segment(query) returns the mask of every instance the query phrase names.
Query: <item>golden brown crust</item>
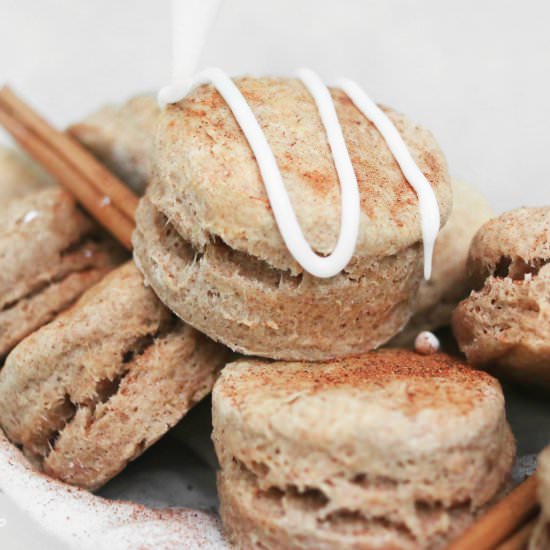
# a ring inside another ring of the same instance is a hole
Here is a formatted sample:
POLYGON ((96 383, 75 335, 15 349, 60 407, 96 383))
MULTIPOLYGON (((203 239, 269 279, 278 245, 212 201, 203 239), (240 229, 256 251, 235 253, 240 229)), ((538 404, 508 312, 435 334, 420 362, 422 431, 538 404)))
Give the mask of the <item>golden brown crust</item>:
POLYGON ((0 424, 10 439, 23 447, 25 453, 50 474, 72 484, 91 489, 101 486, 157 440, 197 402, 209 392, 219 369, 227 359, 227 351, 174 318, 149 289, 144 288, 141 275, 131 262, 111 274, 85 294, 73 308, 23 341, 10 354, 0 375, 0 424))
POLYGON ((320 364, 311 363, 264 362, 257 360, 242 359, 225 372, 223 394, 237 408, 246 407, 251 395, 263 391, 279 398, 281 393, 306 392, 308 397, 340 390, 348 390, 355 394, 372 391, 380 392, 381 400, 384 389, 388 389, 388 398, 394 390, 388 388, 389 383, 406 384, 411 391, 406 395, 399 395, 389 401, 389 405, 400 409, 405 415, 415 415, 424 410, 455 409, 456 414, 467 414, 479 406, 485 388, 500 392, 500 387, 497 381, 485 372, 474 370, 457 358, 441 353, 437 353, 425 356, 402 349, 386 349, 320 364), (243 396, 243 384, 247 388, 243 396), (458 386, 462 391, 455 391, 458 386))
MULTIPOLYGON (((137 212, 137 229, 133 237, 135 262, 164 303, 185 321, 236 351, 279 359, 320 360, 368 351, 384 343, 404 326, 410 315, 410 303, 420 281, 422 253, 417 199, 375 126, 362 115, 342 91, 331 90, 360 187, 361 217, 357 252, 343 272, 325 281, 309 276, 291 257, 277 228, 255 158, 241 130, 222 97, 210 86, 201 86, 190 93, 184 100, 163 110, 157 134, 154 177, 137 212)), ((333 249, 340 227, 339 187, 333 160, 316 105, 299 80, 274 78, 244 78, 235 80, 258 119, 273 150, 304 234, 315 251, 324 255, 333 249)), ((438 195, 444 224, 450 210, 451 194, 445 159, 430 133, 387 108, 389 114, 438 195)))

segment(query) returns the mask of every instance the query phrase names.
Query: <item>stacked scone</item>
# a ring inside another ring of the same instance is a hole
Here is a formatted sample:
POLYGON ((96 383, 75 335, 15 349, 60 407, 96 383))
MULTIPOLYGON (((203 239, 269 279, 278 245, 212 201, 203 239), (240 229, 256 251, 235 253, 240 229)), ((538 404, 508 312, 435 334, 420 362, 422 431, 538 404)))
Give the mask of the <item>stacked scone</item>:
MULTIPOLYGON (((359 186, 360 204, 359 234, 354 255, 342 273, 326 279, 311 276, 290 254, 277 227, 255 156, 225 101, 211 86, 200 86, 179 102, 159 112, 150 97, 141 97, 121 109, 106 109, 70 131, 140 192, 151 178, 138 208, 134 260, 119 267, 90 289, 81 283, 72 294, 63 286, 65 302, 54 306, 40 295, 55 295, 59 285, 97 272, 95 283, 114 265, 101 236, 67 197, 55 189, 8 208, 5 215, 10 224, 6 258, 30 247, 5 286, 23 285, 1 312, 19 309, 40 322, 12 332, 3 354, 10 352, 0 373, 0 424, 7 434, 40 469, 74 485, 96 490, 158 439, 213 389, 214 441, 221 469, 218 478, 222 518, 230 540, 240 548, 441 548, 464 529, 501 493, 511 469, 516 447, 505 417, 503 392, 495 379, 443 354, 423 356, 404 350, 371 351, 396 337, 408 343, 417 330, 447 324, 453 304, 467 294, 466 253, 472 235, 490 214, 475 193, 457 183, 455 218, 438 242, 433 284, 422 283, 423 246, 418 199, 378 130, 341 90, 330 90, 359 186), (30 242, 32 223, 43 232, 49 227, 54 237, 46 255, 41 241, 30 242), (231 350, 264 359, 244 358, 228 365, 231 350), (34 300, 47 305, 40 317, 34 300), (151 145, 152 128, 158 123, 155 143, 151 145)), ((299 80, 272 78, 243 78, 236 81, 272 148, 305 238, 319 256, 333 251, 340 227, 340 191, 333 158, 315 102, 299 80)), ((443 154, 430 133, 391 109, 384 108, 435 193, 443 226, 450 216, 453 192, 443 154)))
MULTIPOLYGON (((225 367, 213 393, 214 439, 220 465, 219 492, 223 522, 232 543, 241 548, 440 548, 465 528, 500 493, 511 469, 516 446, 505 419, 502 391, 494 379, 442 354, 425 358, 411 352, 393 350, 367 353, 397 335, 415 311, 415 298, 421 283, 422 247, 417 199, 377 130, 341 91, 331 91, 359 184, 361 211, 358 245, 350 263, 340 274, 325 280, 310 276, 290 255, 276 225, 256 161, 243 134, 221 96, 210 86, 203 86, 161 112, 154 153, 153 178, 138 209, 133 255, 146 280, 165 304, 186 322, 236 351, 270 360, 243 359, 225 367)), ((306 238, 318 254, 328 254, 334 247, 340 221, 338 179, 316 106, 304 87, 295 80, 244 78, 236 82, 261 125, 272 148, 306 238)), ((430 133, 392 111, 385 109, 436 193, 444 224, 451 208, 451 188, 443 155, 430 133)), ((448 302, 453 303, 463 296, 467 240, 487 216, 483 212, 468 225, 468 235, 448 242, 459 242, 454 280, 461 283, 448 302)), ((431 303, 435 305, 450 287, 442 283, 431 303)), ((437 323, 449 321, 450 306, 437 323)), ((464 202, 478 200, 466 191, 464 202)))
MULTIPOLYGON (((238 124, 220 95, 210 86, 195 89, 186 99, 165 109, 160 117, 154 160, 153 178, 137 212, 137 230, 134 235, 135 260, 156 293, 176 314, 206 334, 239 352, 279 359, 318 360, 364 352, 385 343, 407 323, 422 274, 422 242, 417 199, 378 131, 340 90, 331 91, 359 184, 361 212, 358 242, 352 261, 339 275, 323 280, 307 274, 289 253, 278 230, 254 156, 238 124)), ((340 227, 339 185, 332 156, 314 101, 301 83, 295 80, 242 78, 236 82, 258 119, 275 156, 306 239, 318 254, 328 254, 333 250, 340 227)), ((451 210, 452 194, 444 155, 429 132, 388 108, 387 113, 401 133, 413 157, 431 183, 438 199, 444 224, 451 210)))

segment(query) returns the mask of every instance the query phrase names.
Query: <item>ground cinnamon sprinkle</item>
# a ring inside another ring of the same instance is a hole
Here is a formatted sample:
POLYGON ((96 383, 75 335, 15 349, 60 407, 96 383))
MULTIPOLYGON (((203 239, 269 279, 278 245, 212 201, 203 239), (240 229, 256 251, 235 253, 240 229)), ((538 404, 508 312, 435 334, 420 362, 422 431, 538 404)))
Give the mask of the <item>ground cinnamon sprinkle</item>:
MULTIPOLYGON (((401 410, 406 414, 415 414, 427 408, 454 408, 459 414, 467 414, 498 387, 498 382, 485 372, 474 370, 458 359, 441 353, 424 356, 405 350, 381 350, 362 355, 325 363, 269 363, 259 364, 244 374, 246 393, 261 391, 263 395, 291 392, 304 392, 308 395, 323 394, 346 389, 367 402, 371 394, 378 399, 388 396, 387 407, 401 410)), ((232 399, 234 406, 240 408, 243 392, 242 380, 236 381, 229 380, 224 387, 224 393, 232 399)))

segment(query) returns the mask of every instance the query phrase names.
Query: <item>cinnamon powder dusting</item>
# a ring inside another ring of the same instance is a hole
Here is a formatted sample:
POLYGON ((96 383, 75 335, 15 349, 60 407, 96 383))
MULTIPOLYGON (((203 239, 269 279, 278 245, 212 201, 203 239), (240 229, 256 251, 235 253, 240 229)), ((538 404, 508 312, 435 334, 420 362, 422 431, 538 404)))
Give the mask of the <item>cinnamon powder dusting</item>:
POLYGON ((312 364, 306 363, 249 363, 225 378, 224 395, 232 400, 233 406, 240 408, 246 403, 247 395, 254 399, 256 391, 266 397, 280 396, 299 392, 307 395, 326 394, 344 389, 349 390, 350 397, 366 401, 370 399, 387 402, 389 408, 401 409, 406 415, 414 415, 425 409, 447 409, 451 407, 459 414, 467 414, 471 411, 498 388, 498 382, 485 372, 474 370, 460 360, 442 353, 423 356, 407 350, 381 350, 332 362, 312 364))

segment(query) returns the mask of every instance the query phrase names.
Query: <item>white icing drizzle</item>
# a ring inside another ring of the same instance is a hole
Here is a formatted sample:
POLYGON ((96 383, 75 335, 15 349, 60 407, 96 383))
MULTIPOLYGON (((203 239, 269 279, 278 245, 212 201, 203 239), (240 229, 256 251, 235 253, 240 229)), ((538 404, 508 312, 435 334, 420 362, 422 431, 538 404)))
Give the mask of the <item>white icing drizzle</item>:
POLYGON ((196 71, 200 55, 204 46, 208 32, 220 7, 221 0, 172 0, 172 56, 172 82, 183 82, 190 78, 196 71))
MULTIPOLYGON (((228 75, 218 68, 209 68, 186 80, 178 80, 174 85, 163 88, 159 93, 159 101, 162 106, 180 101, 195 87, 206 84, 212 84, 227 103, 241 128, 255 156, 280 233, 290 253, 305 271, 317 277, 326 278, 336 275, 344 269, 353 256, 357 242, 360 214, 360 198, 356 178, 330 93, 319 77, 310 69, 302 69, 297 73, 317 105, 333 156, 341 187, 341 213, 342 219, 339 237, 335 248, 329 256, 320 256, 314 252, 306 240, 300 227, 272 150, 255 116, 243 95, 228 75)), ((414 161, 399 133, 388 117, 365 93, 356 83, 348 79, 341 79, 336 83, 350 98, 355 105, 377 128, 400 167, 404 175, 418 196, 424 249, 424 277, 430 279, 434 245, 440 226, 440 216, 438 203, 432 187, 414 161)))
POLYGON ((431 276, 434 246, 440 229, 440 211, 436 196, 431 185, 412 157, 399 132, 387 116, 367 95, 356 82, 344 78, 337 80, 336 85, 344 91, 356 106, 375 126, 382 136, 408 182, 414 189, 418 197, 424 250, 424 278, 428 280, 431 276))
POLYGON ((211 68, 198 74, 184 87, 176 87, 162 90, 159 96, 160 102, 169 103, 177 101, 186 95, 187 90, 202 84, 213 84, 229 106, 242 130, 256 158, 278 228, 289 251, 299 264, 308 272, 315 276, 325 278, 334 276, 346 266, 353 255, 357 239, 359 222, 360 204, 357 182, 330 94, 326 87, 314 72, 303 69, 299 74, 317 104, 334 158, 341 185, 342 218, 347 222, 341 224, 340 234, 335 249, 329 256, 323 257, 315 253, 306 240, 297 219, 274 155, 270 146, 253 112, 234 82, 221 69, 211 68))

